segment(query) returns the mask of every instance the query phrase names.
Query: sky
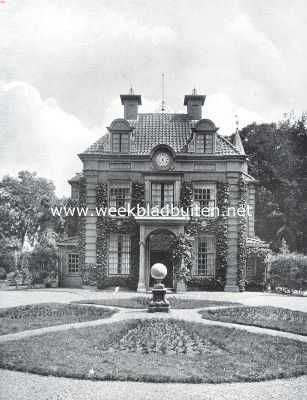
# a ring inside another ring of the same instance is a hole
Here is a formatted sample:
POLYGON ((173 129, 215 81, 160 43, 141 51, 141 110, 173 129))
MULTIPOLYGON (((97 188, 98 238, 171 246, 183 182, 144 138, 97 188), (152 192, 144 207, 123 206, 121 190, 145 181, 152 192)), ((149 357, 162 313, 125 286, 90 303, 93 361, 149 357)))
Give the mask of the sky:
POLYGON ((59 195, 70 195, 67 180, 83 168, 77 155, 104 134, 113 119, 124 116, 119 95, 127 92, 132 85, 136 93, 141 94, 143 103, 140 112, 158 112, 161 101, 161 74, 165 73, 166 102, 171 112, 185 112, 182 99, 195 87, 198 93, 207 95, 203 115, 213 120, 223 135, 230 135, 235 129, 235 114, 241 127, 253 122, 269 122, 281 120, 285 113, 292 111, 298 114, 306 110, 307 66, 307 5, 305 1, 261 0, 188 0, 110 0, 2 0, 0 6, 0 176, 5 174, 16 175, 19 170, 27 169, 54 181, 59 195))

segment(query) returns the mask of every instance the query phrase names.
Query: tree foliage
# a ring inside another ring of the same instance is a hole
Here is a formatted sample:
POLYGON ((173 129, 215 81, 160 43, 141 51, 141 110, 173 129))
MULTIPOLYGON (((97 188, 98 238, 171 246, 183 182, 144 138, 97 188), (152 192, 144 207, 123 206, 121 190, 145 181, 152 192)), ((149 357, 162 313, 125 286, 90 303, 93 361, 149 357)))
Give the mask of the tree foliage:
POLYGON ((0 182, 0 238, 7 239, 17 240, 21 248, 27 238, 32 243, 39 233, 44 231, 51 217, 49 207, 55 200, 55 188, 53 183, 44 178, 36 176, 36 173, 31 173, 27 171, 20 171, 17 177, 5 176, 0 182))
POLYGON ((307 252, 307 140, 306 115, 302 115, 299 119, 295 119, 291 116, 277 124, 251 124, 241 130, 240 135, 249 159, 249 173, 258 180, 259 184, 256 191, 256 215, 255 222, 256 234, 271 243, 274 250, 279 250, 283 237, 288 244, 291 251, 307 252))

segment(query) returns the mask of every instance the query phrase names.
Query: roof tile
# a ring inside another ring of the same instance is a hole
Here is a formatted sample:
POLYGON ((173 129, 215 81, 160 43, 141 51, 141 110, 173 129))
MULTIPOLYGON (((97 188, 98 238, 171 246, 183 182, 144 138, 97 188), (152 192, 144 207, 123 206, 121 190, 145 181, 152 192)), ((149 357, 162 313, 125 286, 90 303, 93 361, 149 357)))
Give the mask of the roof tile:
MULTIPOLYGON (((137 120, 129 120, 129 124, 133 127, 132 137, 130 151, 133 154, 149 154, 154 147, 159 144, 165 144, 171 146, 176 153, 186 152, 185 147, 192 136, 192 129, 197 121, 191 121, 186 114, 147 113, 143 114, 138 114, 137 120)), ((217 133, 216 150, 216 154, 227 155, 238 155, 239 153, 235 147, 225 138, 217 133)), ((84 154, 111 152, 109 134, 105 134, 85 151, 84 154)))

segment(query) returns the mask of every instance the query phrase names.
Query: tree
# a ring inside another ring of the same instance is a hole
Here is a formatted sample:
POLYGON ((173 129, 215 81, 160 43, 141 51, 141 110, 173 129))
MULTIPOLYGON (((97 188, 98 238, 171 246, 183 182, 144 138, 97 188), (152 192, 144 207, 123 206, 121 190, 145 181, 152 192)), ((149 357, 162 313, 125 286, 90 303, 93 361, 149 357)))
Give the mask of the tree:
POLYGON ((257 179, 259 183, 256 193, 256 207, 255 222, 256 234, 265 240, 272 243, 273 249, 277 251, 280 247, 282 238, 286 240, 291 251, 307 252, 307 139, 306 114, 297 119, 290 115, 281 122, 274 124, 251 124, 241 130, 240 135, 249 159, 249 173, 257 179))
POLYGON ((18 177, 5 176, 0 183, 0 238, 5 239, 16 239, 22 249, 26 239, 33 243, 35 238, 43 231, 48 219, 50 219, 49 205, 56 201, 55 192, 55 188, 53 183, 44 178, 36 176, 36 173, 31 173, 27 171, 22 171, 18 173, 18 177))

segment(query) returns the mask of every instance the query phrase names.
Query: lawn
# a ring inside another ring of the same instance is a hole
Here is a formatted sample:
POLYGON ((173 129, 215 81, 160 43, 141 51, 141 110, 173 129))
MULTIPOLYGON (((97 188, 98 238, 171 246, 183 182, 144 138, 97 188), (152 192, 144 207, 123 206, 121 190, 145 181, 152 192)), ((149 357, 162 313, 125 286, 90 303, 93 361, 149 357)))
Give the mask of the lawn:
POLYGON ((278 308, 269 306, 249 307, 238 307, 216 310, 204 310, 200 311, 203 318, 217 321, 237 323, 237 324, 250 325, 266 328, 274 329, 289 332, 303 335, 307 335, 307 313, 282 308, 278 308))
POLYGON ((0 309, 0 335, 14 333, 26 330, 36 329, 49 326, 94 320, 111 317, 110 316, 117 311, 100 307, 89 306, 85 306, 74 304, 48 303, 43 304, 29 305, 0 309))
MULTIPOLYGON (((137 296, 129 298, 113 298, 94 300, 82 300, 74 303, 101 305, 127 308, 140 309, 147 309, 151 296, 137 296)), ((166 296, 167 301, 170 303, 171 308, 176 309, 194 309, 206 307, 228 306, 237 305, 241 305, 238 303, 227 302, 221 301, 214 301, 182 298, 174 296, 166 296)))
POLYGON ((1 358, 0 363, 1 368, 24 371, 41 374, 87 379, 108 380, 124 380, 154 382, 181 382, 198 383, 207 382, 211 383, 267 380, 301 375, 307 373, 307 344, 283 338, 250 333, 242 330, 212 326, 171 319, 156 319, 140 320, 136 319, 90 327, 69 330, 64 332, 55 332, 16 341, 11 341, 0 345, 1 358))

